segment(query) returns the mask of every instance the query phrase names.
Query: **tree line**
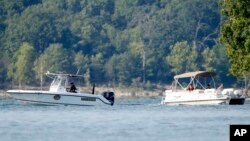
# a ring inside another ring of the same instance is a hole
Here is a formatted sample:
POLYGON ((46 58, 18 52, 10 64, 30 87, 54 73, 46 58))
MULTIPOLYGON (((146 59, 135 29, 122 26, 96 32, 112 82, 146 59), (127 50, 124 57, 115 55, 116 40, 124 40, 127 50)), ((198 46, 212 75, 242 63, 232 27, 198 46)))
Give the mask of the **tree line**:
POLYGON ((204 70, 217 72, 219 81, 227 84, 231 84, 235 82, 236 78, 229 75, 229 59, 226 54, 226 49, 224 45, 219 42, 219 30, 224 18, 220 15, 220 3, 216 0, 207 0, 205 1, 195 0, 97 0, 19 0, 17 1, 0 1, 0 79, 2 88, 12 85, 39 85, 41 81, 46 84, 47 80, 44 76, 47 71, 54 72, 75 73, 79 70, 79 74, 84 74, 84 81, 86 85, 94 83, 99 84, 108 84, 116 86, 130 86, 135 84, 140 84, 143 86, 147 84, 168 83, 172 81, 173 75, 190 71, 204 70))

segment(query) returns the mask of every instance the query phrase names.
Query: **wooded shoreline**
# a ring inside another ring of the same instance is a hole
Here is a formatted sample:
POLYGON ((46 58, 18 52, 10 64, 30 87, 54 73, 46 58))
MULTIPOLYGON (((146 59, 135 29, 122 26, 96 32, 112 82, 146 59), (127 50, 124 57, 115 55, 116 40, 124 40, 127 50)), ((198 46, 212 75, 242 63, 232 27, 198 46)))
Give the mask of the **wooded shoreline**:
MULTIPOLYGON (((219 31, 221 25, 224 21, 220 12, 221 7, 219 1, 211 0, 202 1, 192 0, 157 1, 135 0, 110 0, 106 1, 98 0, 94 1, 88 0, 69 0, 58 2, 54 0, 35 0, 31 2, 26 0, 18 2, 12 1, 0 1, 0 67, 0 89, 5 89, 12 85, 38 85, 42 81, 45 83, 49 81, 44 75, 47 71, 58 73, 76 73, 84 75, 84 84, 90 84, 94 83, 100 85, 110 83, 117 85, 134 86, 134 84, 141 83, 142 85, 158 83, 169 84, 174 75, 186 72, 199 70, 214 71, 218 73, 218 81, 229 85, 236 84, 237 79, 229 74, 229 59, 226 53, 226 46, 219 42, 219 31)), ((236 57, 236 60, 244 60, 236 57)), ((243 9, 239 11, 247 11, 243 9)))

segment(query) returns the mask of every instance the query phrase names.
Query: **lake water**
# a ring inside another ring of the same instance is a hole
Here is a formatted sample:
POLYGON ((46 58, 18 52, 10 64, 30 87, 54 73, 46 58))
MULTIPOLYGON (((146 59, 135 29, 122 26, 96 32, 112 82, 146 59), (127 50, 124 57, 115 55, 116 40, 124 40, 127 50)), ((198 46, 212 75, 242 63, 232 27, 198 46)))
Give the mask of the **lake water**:
POLYGON ((205 106, 169 106, 159 105, 160 97, 138 98, 129 99, 123 98, 117 99, 114 106, 97 106, 89 107, 67 106, 42 106, 21 104, 11 99, 0 97, 0 140, 3 141, 213 141, 224 141, 229 140, 229 124, 250 124, 250 103, 248 100, 245 105, 227 105, 205 106))

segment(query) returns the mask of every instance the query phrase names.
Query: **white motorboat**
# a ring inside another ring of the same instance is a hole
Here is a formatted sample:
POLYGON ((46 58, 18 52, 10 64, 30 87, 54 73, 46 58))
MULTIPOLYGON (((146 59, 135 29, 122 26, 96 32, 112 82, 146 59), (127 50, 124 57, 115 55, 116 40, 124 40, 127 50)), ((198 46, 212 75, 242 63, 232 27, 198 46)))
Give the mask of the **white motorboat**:
POLYGON ((161 103, 163 104, 172 105, 181 105, 179 104, 188 105, 199 105, 220 104, 244 104, 245 98, 243 95, 242 91, 238 90, 230 89, 223 89, 223 85, 222 84, 217 88, 215 88, 215 82, 213 78, 216 74, 217 73, 205 71, 197 71, 195 72, 190 72, 174 76, 174 81, 171 90, 165 90, 163 96, 161 103), (211 87, 211 82, 213 86, 213 88, 211 88, 211 87))
POLYGON ((82 106, 103 105, 113 105, 114 103, 114 96, 115 96, 114 92, 108 91, 101 94, 94 94, 94 88, 96 87, 93 87, 92 93, 81 93, 79 89, 75 90, 77 91, 70 92, 70 88, 69 90, 68 85, 69 78, 74 77, 83 77, 82 75, 62 74, 51 73, 47 72, 46 75, 52 78, 53 78, 53 80, 50 86, 49 91, 31 90, 8 90, 7 93, 9 93, 11 97, 17 100, 32 103, 50 105, 77 105, 82 106))

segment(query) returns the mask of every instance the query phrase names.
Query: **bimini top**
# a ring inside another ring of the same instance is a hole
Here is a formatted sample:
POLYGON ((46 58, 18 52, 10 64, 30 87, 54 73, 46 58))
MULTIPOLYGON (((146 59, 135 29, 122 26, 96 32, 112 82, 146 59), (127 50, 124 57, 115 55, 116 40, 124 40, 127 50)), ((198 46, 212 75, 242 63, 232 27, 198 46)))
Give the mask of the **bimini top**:
POLYGON ((189 72, 181 74, 174 76, 174 79, 183 78, 187 78, 192 77, 196 78, 201 77, 212 77, 216 75, 216 73, 215 72, 203 71, 197 71, 195 72, 189 72))
POLYGON ((52 75, 50 76, 55 76, 68 77, 85 77, 83 75, 71 74, 55 73, 46 72, 47 77, 48 76, 52 75))

